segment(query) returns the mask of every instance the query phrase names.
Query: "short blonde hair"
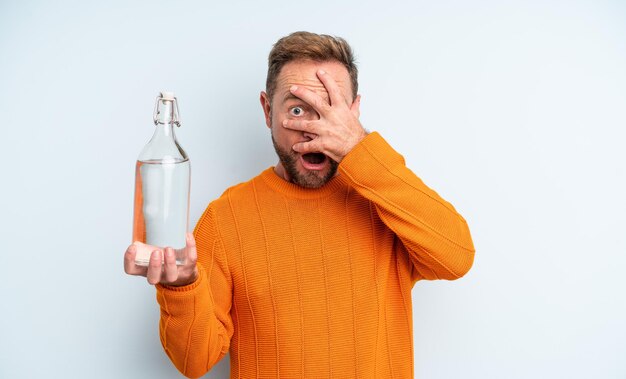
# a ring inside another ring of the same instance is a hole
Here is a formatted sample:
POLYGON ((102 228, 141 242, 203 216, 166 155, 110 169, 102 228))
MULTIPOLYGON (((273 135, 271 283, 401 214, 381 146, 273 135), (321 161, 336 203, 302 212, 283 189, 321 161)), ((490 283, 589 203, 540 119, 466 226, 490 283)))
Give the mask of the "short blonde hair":
POLYGON ((345 66, 349 74, 351 81, 353 98, 356 98, 358 90, 358 71, 352 49, 349 45, 343 38, 322 34, 317 34, 303 31, 299 31, 283 37, 276 42, 270 52, 268 59, 268 70, 266 84, 266 91, 270 102, 277 85, 276 81, 283 66, 289 62, 299 60, 312 60, 318 62, 337 61, 345 66))

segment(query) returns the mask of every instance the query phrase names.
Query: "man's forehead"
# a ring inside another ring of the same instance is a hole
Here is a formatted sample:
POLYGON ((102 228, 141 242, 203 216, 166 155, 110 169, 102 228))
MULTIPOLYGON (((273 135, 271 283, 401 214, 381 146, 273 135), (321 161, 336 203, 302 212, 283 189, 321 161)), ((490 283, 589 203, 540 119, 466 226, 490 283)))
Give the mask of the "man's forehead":
MULTIPOLYGON (((289 87, 286 88, 286 89, 278 91, 277 95, 282 97, 281 98, 282 102, 286 102, 292 100, 301 101, 301 99, 296 96, 289 91, 289 87)), ((308 89, 313 91, 327 102, 329 102, 329 97, 328 93, 324 87, 320 89, 314 89, 310 87, 307 87, 308 89)))
POLYGON ((338 62, 293 61, 286 64, 281 70, 277 78, 277 95, 281 96, 285 100, 291 99, 289 88, 293 85, 303 86, 315 92, 328 101, 329 97, 326 88, 317 76, 318 70, 322 69, 328 73, 334 80, 339 88, 346 95, 350 95, 351 82, 346 68, 338 62))

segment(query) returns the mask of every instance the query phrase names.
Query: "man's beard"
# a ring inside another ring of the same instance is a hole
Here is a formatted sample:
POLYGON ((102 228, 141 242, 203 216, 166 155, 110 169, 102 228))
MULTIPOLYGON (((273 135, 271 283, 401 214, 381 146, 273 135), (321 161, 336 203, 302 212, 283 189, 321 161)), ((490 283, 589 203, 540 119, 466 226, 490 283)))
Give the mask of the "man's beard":
POLYGON ((297 154, 291 150, 286 150, 278 146, 272 134, 272 141, 276 152, 284 168, 289 176, 291 182, 302 187, 309 188, 319 188, 326 184, 331 179, 335 176, 338 167, 338 163, 328 157, 325 158, 329 160, 329 171, 324 175, 320 172, 307 170, 304 174, 300 173, 297 169, 297 164, 298 158, 297 154))

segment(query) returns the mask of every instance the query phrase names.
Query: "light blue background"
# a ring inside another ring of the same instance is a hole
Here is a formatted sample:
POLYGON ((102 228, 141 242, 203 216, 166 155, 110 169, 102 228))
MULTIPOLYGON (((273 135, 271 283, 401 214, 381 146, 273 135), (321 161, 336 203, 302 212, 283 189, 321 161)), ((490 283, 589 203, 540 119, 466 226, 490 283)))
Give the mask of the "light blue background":
MULTIPOLYGON (((122 254, 130 242, 135 159, 153 131, 151 116, 154 99, 160 89, 172 90, 179 96, 183 126, 177 133, 192 162, 191 221, 194 225, 207 204, 229 186, 248 179, 276 161, 257 97, 265 84, 267 55, 274 41, 296 29, 343 36, 354 46, 359 62, 362 124, 381 133, 406 159, 410 167, 428 184, 456 206, 469 222, 477 250, 474 269, 458 282, 421 282, 414 289, 415 374, 419 378, 626 378, 626 307, 624 299, 626 259, 625 142, 626 110, 626 5, 620 1, 406 1, 384 5, 381 1, 310 2, 74 1, 0 1, 0 111, 2 167, 0 206, 0 378, 170 378, 179 376, 161 349, 158 334, 158 309, 153 290, 144 279, 124 275, 122 254)), ((229 365, 225 359, 207 378, 227 378, 229 365)))

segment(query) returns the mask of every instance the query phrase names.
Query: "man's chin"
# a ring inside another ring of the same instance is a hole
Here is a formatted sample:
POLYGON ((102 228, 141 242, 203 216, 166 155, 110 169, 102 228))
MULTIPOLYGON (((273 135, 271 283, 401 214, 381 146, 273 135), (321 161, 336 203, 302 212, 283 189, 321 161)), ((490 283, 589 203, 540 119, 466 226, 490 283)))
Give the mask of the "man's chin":
POLYGON ((314 189, 319 188, 325 185, 329 181, 324 177, 320 177, 322 176, 317 175, 317 172, 308 172, 310 173, 300 174, 292 178, 292 182, 297 185, 306 188, 314 189))
POLYGON ((337 173, 338 164, 334 161, 327 157, 321 166, 314 170, 306 168, 300 155, 281 148, 276 143, 272 134, 272 141, 279 159, 281 165, 285 172, 285 179, 287 179, 292 183, 305 188, 319 188, 325 185, 337 173))
POLYGON ((319 188, 323 186, 327 183, 335 176, 337 169, 336 165, 329 162, 323 169, 319 169, 311 170, 304 167, 299 168, 297 173, 291 173, 291 181, 295 184, 305 188, 319 188))

